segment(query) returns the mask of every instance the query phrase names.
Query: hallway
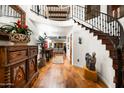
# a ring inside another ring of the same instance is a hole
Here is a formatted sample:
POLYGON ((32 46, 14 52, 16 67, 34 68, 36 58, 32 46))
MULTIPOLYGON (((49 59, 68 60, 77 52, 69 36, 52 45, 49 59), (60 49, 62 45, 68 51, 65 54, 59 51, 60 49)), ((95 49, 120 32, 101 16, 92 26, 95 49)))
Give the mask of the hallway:
POLYGON ((40 4, 24 5, 12 5, 10 4, 0 5, 0 88, 28 88, 32 87, 47 88, 93 88, 101 87, 114 88, 124 88, 124 65, 123 67, 124 61, 124 5, 92 5, 88 5, 72 4, 61 5, 55 4, 44 4, 46 5, 40 4), (63 57, 62 53, 66 53, 66 57, 63 57), (97 75, 99 79, 96 83, 97 75), (94 69, 96 71, 90 71, 94 69), (86 69, 82 67, 87 67, 86 69), (93 78, 94 82, 92 80, 93 78))
MULTIPOLYGON (((83 70, 84 69, 80 68, 70 65, 68 60, 66 60, 68 59, 62 56, 64 55, 60 55, 59 54, 59 59, 60 57, 61 56, 63 59, 64 63, 54 63, 52 62, 54 58, 49 61, 51 62, 48 62, 46 66, 41 68, 39 72, 40 72, 38 79, 36 81, 33 86, 35 88, 99 88, 103 87, 103 88, 107 87, 107 86, 103 84, 99 79, 98 82, 94 82, 89 80, 86 80, 83 75, 83 70)), ((56 55, 55 57, 56 59, 58 55, 56 55)))

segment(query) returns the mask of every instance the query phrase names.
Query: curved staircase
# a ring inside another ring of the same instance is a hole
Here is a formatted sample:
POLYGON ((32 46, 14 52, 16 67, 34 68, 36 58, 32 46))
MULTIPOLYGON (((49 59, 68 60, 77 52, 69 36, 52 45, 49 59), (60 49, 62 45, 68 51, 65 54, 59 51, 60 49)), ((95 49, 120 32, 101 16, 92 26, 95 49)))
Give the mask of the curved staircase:
POLYGON ((112 17, 111 16, 96 10, 92 12, 91 11, 92 19, 88 20, 84 19, 86 18, 86 15, 83 19, 82 15, 83 17, 85 14, 83 15, 87 9, 86 7, 82 7, 82 6, 77 5, 72 7, 73 11, 72 18, 73 18, 75 23, 78 23, 78 25, 82 25, 82 27, 86 27, 85 28, 90 30, 90 33, 93 33, 94 36, 98 36, 98 40, 102 40, 102 44, 106 45, 106 51, 107 49, 110 53, 110 58, 112 58, 113 62, 113 69, 115 70, 115 74, 114 81, 112 82, 116 83, 116 87, 124 87, 124 78, 123 73, 124 73, 123 69, 124 69, 123 65, 124 57, 124 51, 123 47, 124 37, 124 32, 123 27, 117 19, 112 17), (88 26, 82 22, 86 22, 89 25, 91 26, 88 26), (78 9, 82 10, 79 12, 78 9), (81 11, 82 13, 81 15, 80 13, 81 11), (96 14, 98 14, 97 16, 96 18, 96 14))

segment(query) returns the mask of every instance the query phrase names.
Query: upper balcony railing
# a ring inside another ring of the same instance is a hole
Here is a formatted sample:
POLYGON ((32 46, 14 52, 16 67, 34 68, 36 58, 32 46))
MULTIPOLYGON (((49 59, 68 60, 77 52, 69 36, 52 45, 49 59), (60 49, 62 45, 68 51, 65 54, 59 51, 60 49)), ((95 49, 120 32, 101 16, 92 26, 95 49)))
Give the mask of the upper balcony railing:
MULTIPOLYGON (((84 23, 86 23, 91 26, 89 27, 98 31, 102 31, 100 32, 108 34, 107 36, 113 44, 113 45, 116 49, 118 47, 122 48, 124 44, 124 31, 123 27, 119 21, 117 21, 119 20, 105 13, 101 12, 97 10, 95 10, 88 12, 88 9, 85 7, 78 5, 72 5, 74 6, 69 6, 70 11, 68 13, 68 18, 66 19, 70 19, 71 18, 76 21, 86 26, 88 26, 84 23), (119 44, 118 45, 114 42, 112 37, 117 37, 119 41, 119 44)), ((55 6, 49 7, 49 8, 45 6, 40 6, 34 5, 36 6, 32 6, 31 10, 39 15, 41 15, 45 17, 45 18, 49 18, 48 10, 49 11, 60 11, 56 9, 58 8, 55 8, 55 6)), ((58 17, 60 16, 59 14, 58 17)))
POLYGON ((0 5, 0 16, 5 16, 9 17, 20 18, 22 16, 20 14, 8 5, 0 5))
POLYGON ((30 10, 38 15, 45 17, 46 17, 46 6, 44 5, 32 5, 30 9, 30 10))
POLYGON ((45 5, 47 6, 43 5, 32 5, 31 7, 31 11, 35 12, 36 14, 44 17, 47 18, 58 21, 64 21, 69 19, 70 17, 70 7, 65 5, 66 6, 52 5, 45 5))

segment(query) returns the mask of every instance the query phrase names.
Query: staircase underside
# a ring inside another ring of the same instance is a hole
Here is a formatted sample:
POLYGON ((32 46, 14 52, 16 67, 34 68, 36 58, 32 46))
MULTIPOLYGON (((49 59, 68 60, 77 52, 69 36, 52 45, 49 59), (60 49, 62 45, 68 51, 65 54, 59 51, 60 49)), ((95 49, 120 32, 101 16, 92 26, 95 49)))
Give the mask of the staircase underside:
MULTIPOLYGON (((118 58, 117 47, 115 48, 113 44, 113 41, 116 47, 119 43, 119 40, 117 36, 111 36, 107 33, 104 33, 100 31, 92 29, 93 28, 86 27, 86 26, 81 24, 78 22, 74 20, 75 23, 78 23, 78 25, 83 25, 81 26, 86 28, 86 30, 90 30, 90 33, 93 33, 94 36, 98 36, 98 40, 102 40, 102 44, 105 45, 106 45, 106 50, 108 50, 110 54, 109 53, 109 57, 113 60, 113 68, 115 71, 115 76, 113 82, 116 83, 116 87, 119 82, 118 81, 119 73, 118 75, 119 69, 120 68, 118 64, 119 60, 118 58)), ((124 49, 123 47, 122 54, 122 61, 124 61, 124 49)), ((124 85, 124 78, 122 82, 123 84, 121 85, 124 85)), ((122 64, 124 67, 123 63, 122 64)))
POLYGON ((47 15, 49 19, 51 19, 57 21, 63 21, 68 20, 69 16, 70 8, 69 7, 65 7, 64 9, 64 7, 60 7, 57 5, 47 5, 48 11, 48 15, 47 15))

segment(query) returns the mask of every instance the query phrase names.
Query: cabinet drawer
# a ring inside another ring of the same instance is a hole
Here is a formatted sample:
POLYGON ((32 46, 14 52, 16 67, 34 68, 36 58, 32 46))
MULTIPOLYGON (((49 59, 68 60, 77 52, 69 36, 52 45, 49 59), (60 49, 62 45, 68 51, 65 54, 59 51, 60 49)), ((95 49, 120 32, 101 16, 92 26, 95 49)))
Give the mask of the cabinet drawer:
POLYGON ((37 48, 38 47, 30 47, 29 50, 29 55, 32 56, 37 54, 38 53, 37 50, 38 52, 37 48))
POLYGON ((26 50, 23 50, 19 51, 12 51, 8 53, 8 58, 10 63, 13 62, 14 62, 23 58, 23 59, 27 57, 27 51, 26 50))

